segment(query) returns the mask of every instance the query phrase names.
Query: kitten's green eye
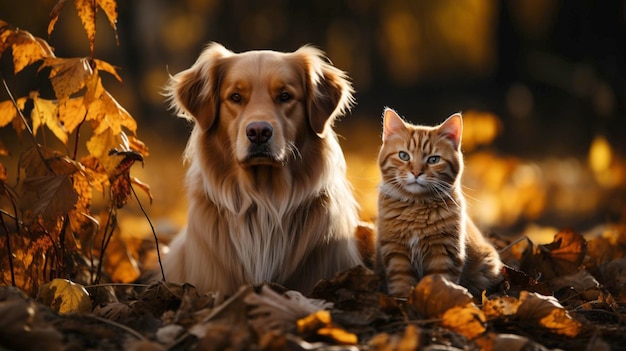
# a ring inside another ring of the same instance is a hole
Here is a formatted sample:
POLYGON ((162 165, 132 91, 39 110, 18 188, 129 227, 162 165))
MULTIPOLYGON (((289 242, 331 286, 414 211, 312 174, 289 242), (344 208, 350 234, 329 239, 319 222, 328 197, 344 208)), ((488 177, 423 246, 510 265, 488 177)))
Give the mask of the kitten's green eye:
POLYGON ((398 156, 401 160, 406 161, 407 161, 411 158, 410 157, 408 153, 404 151, 400 151, 398 154, 398 156))
POLYGON ((428 156, 427 163, 430 164, 435 164, 439 162, 440 158, 440 156, 430 156, 429 158, 428 156))

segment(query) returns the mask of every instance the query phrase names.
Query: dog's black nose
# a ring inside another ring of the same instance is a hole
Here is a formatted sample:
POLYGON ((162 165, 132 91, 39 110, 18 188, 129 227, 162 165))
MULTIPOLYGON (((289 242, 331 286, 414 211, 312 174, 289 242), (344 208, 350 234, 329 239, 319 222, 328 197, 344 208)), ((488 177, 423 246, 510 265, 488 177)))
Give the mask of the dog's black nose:
POLYGON ((259 144, 263 144, 268 142, 271 137, 273 133, 273 128, 269 123, 265 122, 253 122, 248 124, 246 128, 246 133, 247 137, 252 143, 259 144))

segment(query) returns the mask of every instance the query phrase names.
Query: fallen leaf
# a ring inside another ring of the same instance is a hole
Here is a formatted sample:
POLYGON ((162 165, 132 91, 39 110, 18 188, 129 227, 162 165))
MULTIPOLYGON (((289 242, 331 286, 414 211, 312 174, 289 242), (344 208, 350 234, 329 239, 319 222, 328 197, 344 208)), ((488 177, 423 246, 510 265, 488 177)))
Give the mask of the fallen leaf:
POLYGON ((467 289, 450 281, 442 275, 436 274, 425 276, 415 287, 410 293, 408 300, 408 304, 415 309, 418 314, 426 318, 439 318, 449 309, 455 307, 461 307, 473 303, 473 298, 467 289))
POLYGON ((323 300, 307 298, 297 291, 288 291, 284 294, 279 294, 265 284, 261 289, 260 293, 253 292, 244 298, 244 302, 250 306, 249 316, 251 325, 259 335, 272 331, 279 331, 283 332, 296 330, 296 324, 298 329, 305 327, 300 325, 303 317, 310 315, 317 311, 322 311, 332 307, 333 304, 323 300))
POLYGON ((525 272, 534 277, 541 277, 542 280, 547 281, 555 277, 570 274, 576 272, 582 263, 587 250, 587 245, 585 239, 579 234, 570 229, 565 229, 560 231, 556 234, 552 243, 544 245, 538 245, 536 249, 531 243, 524 253, 520 265, 520 269, 525 272))
POLYGON ((449 309, 442 314, 442 326, 446 327, 462 335, 471 340, 481 335, 486 332, 486 317, 478 307, 473 303, 470 303, 464 306, 456 306, 449 309))
POLYGON ((582 325, 577 321, 572 318, 569 314, 555 298, 551 296, 545 296, 538 294, 523 291, 520 295, 520 305, 517 312, 517 316, 521 319, 527 320, 538 324, 558 334, 566 335, 572 337, 576 336, 581 331, 582 325))
POLYGON ((371 338, 368 343, 369 348, 374 351, 394 351, 396 350, 401 351, 418 350, 421 343, 420 333, 420 329, 414 325, 408 324, 401 335, 395 334, 391 335, 387 333, 380 333, 371 338))
POLYGON ((37 295, 37 300, 48 306, 58 313, 63 314, 81 312, 86 313, 91 311, 91 301, 88 293, 82 285, 77 284, 65 279, 55 279, 50 282, 41 286, 37 295))
POLYGON ((518 299, 512 296, 504 296, 496 297, 492 299, 487 299, 483 294, 482 309, 485 316, 489 319, 493 319, 511 316, 515 315, 521 303, 518 299))

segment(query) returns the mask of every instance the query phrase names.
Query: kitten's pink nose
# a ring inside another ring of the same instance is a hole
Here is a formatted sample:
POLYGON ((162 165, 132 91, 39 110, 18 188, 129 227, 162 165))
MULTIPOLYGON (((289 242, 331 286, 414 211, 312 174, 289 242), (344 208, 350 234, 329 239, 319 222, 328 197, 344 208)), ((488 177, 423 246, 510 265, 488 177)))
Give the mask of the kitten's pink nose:
POLYGON ((421 171, 417 170, 413 170, 412 173, 416 178, 420 176, 419 175, 423 174, 422 173, 421 171))

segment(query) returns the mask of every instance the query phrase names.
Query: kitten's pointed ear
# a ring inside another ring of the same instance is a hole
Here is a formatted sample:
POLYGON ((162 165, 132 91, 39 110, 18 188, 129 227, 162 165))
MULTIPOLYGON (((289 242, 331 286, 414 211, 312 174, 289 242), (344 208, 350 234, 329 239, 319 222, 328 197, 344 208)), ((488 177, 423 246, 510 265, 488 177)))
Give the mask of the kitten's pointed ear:
POLYGON ((406 126, 401 118, 394 110, 389 108, 385 108, 383 115, 383 141, 387 140, 390 136, 402 130, 406 129, 406 126))
POLYGON ((445 121, 440 125, 438 129, 440 133, 445 136, 451 141, 452 141, 455 149, 459 148, 461 141, 463 126, 462 118, 461 113, 457 113, 452 115, 445 121))

